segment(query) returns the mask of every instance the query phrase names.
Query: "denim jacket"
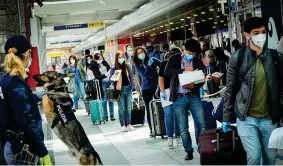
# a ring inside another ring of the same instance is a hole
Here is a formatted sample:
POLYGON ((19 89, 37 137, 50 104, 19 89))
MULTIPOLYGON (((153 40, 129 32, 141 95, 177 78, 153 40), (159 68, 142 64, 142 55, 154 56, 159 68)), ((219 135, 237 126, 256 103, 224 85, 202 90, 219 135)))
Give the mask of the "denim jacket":
POLYGON ((28 86, 24 80, 19 76, 10 76, 10 74, 5 74, 0 80, 0 125, 1 133, 4 134, 6 130, 11 130, 15 132, 20 132, 18 131, 24 132, 25 138, 27 142, 30 146, 31 150, 35 152, 39 157, 43 157, 48 154, 47 148, 44 143, 44 136, 42 128, 42 121, 40 113, 38 107, 37 103, 37 99, 28 86))

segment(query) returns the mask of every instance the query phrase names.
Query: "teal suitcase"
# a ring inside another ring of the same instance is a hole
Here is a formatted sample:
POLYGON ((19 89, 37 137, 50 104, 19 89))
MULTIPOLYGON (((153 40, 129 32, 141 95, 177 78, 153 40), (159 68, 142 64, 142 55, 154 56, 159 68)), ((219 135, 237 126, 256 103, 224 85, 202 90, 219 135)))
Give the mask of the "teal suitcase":
POLYGON ((107 115, 106 106, 106 102, 101 99, 101 92, 99 82, 100 81, 96 80, 95 81, 97 92, 97 96, 98 96, 97 100, 94 100, 89 102, 90 110, 90 114, 91 120, 95 125, 103 123, 107 122, 106 121, 106 113, 107 115))

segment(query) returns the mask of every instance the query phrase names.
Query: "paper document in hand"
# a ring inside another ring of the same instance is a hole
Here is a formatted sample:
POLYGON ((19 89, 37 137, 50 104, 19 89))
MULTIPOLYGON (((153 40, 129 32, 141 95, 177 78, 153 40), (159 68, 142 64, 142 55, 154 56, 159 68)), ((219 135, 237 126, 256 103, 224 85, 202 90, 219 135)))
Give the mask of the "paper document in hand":
POLYGON ((278 128, 274 129, 270 136, 268 148, 279 149, 283 149, 283 127, 278 128))
POLYGON ((110 79, 110 80, 116 82, 114 81, 118 81, 121 75, 122 70, 115 70, 115 73, 113 75, 110 79))
POLYGON ((185 72, 181 74, 178 75, 180 84, 182 86, 193 83, 201 83, 205 81, 204 76, 204 75, 203 71, 199 70, 194 70, 196 71, 189 72, 185 72))
MULTIPOLYGON (((161 97, 161 101, 162 105, 163 108, 172 104, 173 104, 170 100, 169 102, 170 96, 170 89, 166 89, 165 91, 167 98, 167 100, 163 100, 161 97)), ((161 96, 161 91, 160 94, 161 96)))

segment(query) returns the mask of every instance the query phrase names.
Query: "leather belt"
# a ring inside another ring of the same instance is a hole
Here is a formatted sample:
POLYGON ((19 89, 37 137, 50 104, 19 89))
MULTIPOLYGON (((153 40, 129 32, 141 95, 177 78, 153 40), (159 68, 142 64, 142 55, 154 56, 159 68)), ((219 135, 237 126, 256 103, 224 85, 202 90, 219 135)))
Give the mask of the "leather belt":
POLYGON ((180 98, 181 96, 190 97, 196 95, 198 93, 195 91, 193 92, 183 93, 179 93, 180 98))

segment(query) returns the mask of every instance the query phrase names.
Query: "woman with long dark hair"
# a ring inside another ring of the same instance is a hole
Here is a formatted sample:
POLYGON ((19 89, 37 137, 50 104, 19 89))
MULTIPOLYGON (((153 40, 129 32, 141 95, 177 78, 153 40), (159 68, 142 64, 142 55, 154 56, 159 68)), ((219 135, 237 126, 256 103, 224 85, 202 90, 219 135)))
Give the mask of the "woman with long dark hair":
MULTIPOLYGON (((106 76, 102 79, 102 88, 104 95, 104 99, 107 103, 105 96, 106 98, 106 91, 108 87, 109 89, 109 74, 110 66, 104 58, 100 53, 96 53, 94 56, 94 61, 98 64, 99 70, 101 74, 106 76)), ((109 108, 109 112, 111 121, 113 121, 115 120, 114 113, 114 103, 112 102, 108 102, 109 108)), ((107 112, 106 121, 108 121, 108 114, 107 112)))
POLYGON ((139 75, 141 78, 141 80, 142 96, 146 106, 147 115, 147 119, 150 131, 150 137, 152 137, 151 119, 150 118, 149 105, 150 101, 154 99, 154 96, 157 88, 158 82, 158 77, 157 68, 160 66, 161 62, 157 59, 149 56, 145 49, 141 47, 138 47, 135 51, 134 58, 133 60, 136 71, 139 75))
POLYGON ((67 76, 71 79, 75 79, 75 86, 73 94, 73 99, 75 107, 75 109, 78 109, 78 90, 85 101, 86 98, 86 95, 84 87, 84 82, 86 74, 84 69, 83 67, 78 61, 76 57, 77 56, 71 55, 69 58, 69 65, 66 71, 67 76))
POLYGON ((130 68, 126 63, 125 55, 121 52, 117 52, 115 56, 115 67, 111 70, 110 77, 110 79, 115 72, 115 70, 121 70, 121 75, 119 79, 115 84, 115 90, 120 91, 120 97, 118 102, 119 112, 119 118, 121 127, 123 132, 135 130, 133 129, 135 128, 131 126, 131 119, 132 99, 132 92, 135 91, 135 87, 132 70, 130 68))

